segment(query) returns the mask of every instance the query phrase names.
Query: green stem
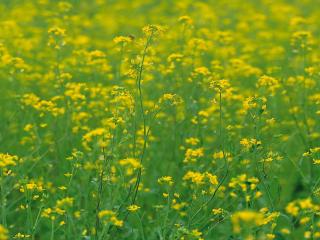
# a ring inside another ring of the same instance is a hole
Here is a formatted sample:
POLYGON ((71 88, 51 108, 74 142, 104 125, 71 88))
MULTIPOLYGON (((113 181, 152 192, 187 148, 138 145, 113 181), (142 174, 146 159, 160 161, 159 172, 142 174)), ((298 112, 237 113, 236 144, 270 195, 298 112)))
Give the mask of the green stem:
POLYGON ((54 240, 54 221, 52 218, 51 223, 51 233, 50 240, 54 240))

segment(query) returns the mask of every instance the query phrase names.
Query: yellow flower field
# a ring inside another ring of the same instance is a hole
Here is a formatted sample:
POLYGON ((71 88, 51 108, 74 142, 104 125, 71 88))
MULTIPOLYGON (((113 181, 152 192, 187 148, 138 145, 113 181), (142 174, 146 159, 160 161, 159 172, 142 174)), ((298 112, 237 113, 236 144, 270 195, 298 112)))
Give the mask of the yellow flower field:
POLYGON ((0 0, 0 240, 18 239, 47 240, 230 240, 283 240, 320 239, 320 9, 318 0, 209 0, 205 1, 141 0, 0 0))

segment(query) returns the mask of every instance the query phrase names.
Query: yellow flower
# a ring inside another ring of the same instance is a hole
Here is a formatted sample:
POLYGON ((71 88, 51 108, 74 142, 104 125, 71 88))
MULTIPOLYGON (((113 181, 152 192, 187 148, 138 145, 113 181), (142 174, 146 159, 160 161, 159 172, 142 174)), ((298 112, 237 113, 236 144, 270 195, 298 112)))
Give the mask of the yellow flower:
POLYGON ((281 231, 281 233, 286 235, 290 234, 290 230, 286 228, 282 228, 281 231))
POLYGON ((144 29, 142 29, 145 35, 150 36, 155 34, 159 34, 164 32, 165 30, 165 28, 159 25, 148 25, 144 27, 142 28, 144 29))
POLYGON ((137 205, 134 204, 129 206, 128 205, 127 210, 131 212, 135 212, 141 208, 137 205))
POLYGON ((98 213, 98 217, 101 219, 103 219, 103 221, 105 224, 110 223, 113 225, 120 227, 124 226, 123 225, 123 221, 118 219, 115 212, 111 210, 103 210, 98 213))
POLYGON ((98 215, 99 218, 104 218, 102 217, 106 216, 114 215, 114 212, 110 210, 103 210, 99 212, 98 215))
POLYGON ((20 233, 15 234, 14 238, 13 236, 14 239, 25 238, 30 238, 30 235, 28 234, 23 234, 19 232, 20 233))
POLYGON ((168 193, 164 193, 162 194, 164 198, 166 198, 170 195, 168 193))
POLYGON ((310 221, 310 217, 304 217, 300 219, 300 224, 304 225, 310 221))
POLYGON ((74 198, 70 197, 66 197, 60 200, 57 200, 56 205, 58 208, 64 207, 67 206, 72 206, 74 201, 74 198))
POLYGON ((196 162, 197 160, 198 159, 204 156, 204 148, 200 148, 194 149, 188 148, 190 149, 187 149, 185 153, 185 157, 184 162, 187 163, 192 162, 196 162))
POLYGON ((192 19, 188 16, 182 16, 180 17, 179 17, 178 21, 184 24, 192 25, 191 24, 193 23, 192 19))
POLYGON ((62 226, 66 224, 65 221, 60 221, 59 226, 62 226))
POLYGON ((205 175, 199 172, 188 171, 185 175, 184 174, 183 180, 190 180, 191 182, 197 184, 195 185, 199 185, 204 184, 205 176, 205 175))
POLYGON ((5 227, 0 224, 0 240, 8 240, 9 239, 8 236, 8 231, 5 227))
POLYGON ((118 36, 119 37, 115 37, 113 40, 116 44, 120 43, 125 44, 132 42, 133 38, 134 37, 130 37, 118 36))
POLYGON ((14 155, 4 154, 5 153, 0 153, 0 168, 4 168, 10 166, 15 166, 17 161, 18 161, 18 157, 14 155))
POLYGON ((202 235, 202 231, 201 233, 198 229, 194 229, 191 231, 191 235, 195 237, 200 237, 202 235))
POLYGON ((66 32, 66 30, 58 27, 53 27, 49 29, 48 32, 49 34, 53 34, 55 36, 65 36, 66 32))
POLYGON ((190 137, 191 138, 187 138, 185 141, 186 143, 194 146, 198 144, 199 144, 200 140, 198 138, 190 137))
POLYGON ((223 213, 224 210, 221 208, 215 208, 217 209, 212 209, 212 213, 215 215, 219 215, 223 213))
POLYGON ((251 226, 259 226, 263 224, 264 222, 264 218, 262 213, 248 210, 245 210, 234 213, 233 216, 232 214, 231 220, 233 227, 233 231, 236 233, 240 233, 241 229, 240 225, 241 223, 252 224, 251 226))
POLYGON ((258 140, 253 138, 252 139, 244 138, 240 140, 240 145, 242 145, 244 149, 245 150, 247 151, 253 147, 259 147, 261 145, 261 141, 258 140))
POLYGON ((277 89, 281 87, 280 86, 279 81, 275 78, 268 76, 264 75, 260 77, 257 84, 258 87, 266 87, 269 93, 270 91, 271 95, 274 95, 277 89))
POLYGON ((159 184, 167 184, 171 186, 174 182, 172 177, 170 176, 164 176, 158 179, 158 181, 159 184))
POLYGON ((267 239, 271 239, 269 240, 275 239, 276 235, 274 234, 269 234, 271 233, 267 234, 267 239))
POLYGON ((310 239, 312 234, 311 231, 305 231, 304 234, 304 238, 306 239, 310 239))
POLYGON ((292 215, 293 216, 297 216, 299 212, 299 208, 295 205, 296 204, 292 202, 288 204, 286 208, 286 212, 292 215))

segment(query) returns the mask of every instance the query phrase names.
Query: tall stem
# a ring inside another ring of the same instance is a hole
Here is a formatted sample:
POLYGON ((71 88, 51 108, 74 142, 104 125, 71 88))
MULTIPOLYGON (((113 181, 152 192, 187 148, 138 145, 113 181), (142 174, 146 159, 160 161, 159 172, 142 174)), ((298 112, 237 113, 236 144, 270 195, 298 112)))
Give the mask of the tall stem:
POLYGON ((142 79, 142 75, 144 64, 145 59, 147 51, 153 36, 153 31, 148 38, 146 44, 144 48, 141 62, 139 68, 137 79, 138 95, 141 113, 141 114, 143 121, 143 136, 144 134, 143 141, 143 148, 140 157, 140 165, 138 171, 134 189, 134 194, 132 200, 132 204, 134 204, 136 200, 138 191, 140 184, 141 180, 142 164, 145 154, 147 143, 148 136, 146 124, 146 119, 143 102, 143 97, 141 83, 142 79))

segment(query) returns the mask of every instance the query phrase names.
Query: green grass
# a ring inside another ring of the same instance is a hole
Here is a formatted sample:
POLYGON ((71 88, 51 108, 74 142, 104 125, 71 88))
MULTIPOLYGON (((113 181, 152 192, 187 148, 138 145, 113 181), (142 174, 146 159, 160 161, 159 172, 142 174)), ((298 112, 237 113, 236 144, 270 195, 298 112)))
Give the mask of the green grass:
POLYGON ((320 239, 319 199, 320 183, 319 173, 320 153, 319 28, 320 13, 315 0, 293 1, 239 0, 203 1, 66 1, 4 1, 0 2, 0 111, 0 240, 21 238, 32 239, 125 239, 129 240, 258 239, 320 239))

